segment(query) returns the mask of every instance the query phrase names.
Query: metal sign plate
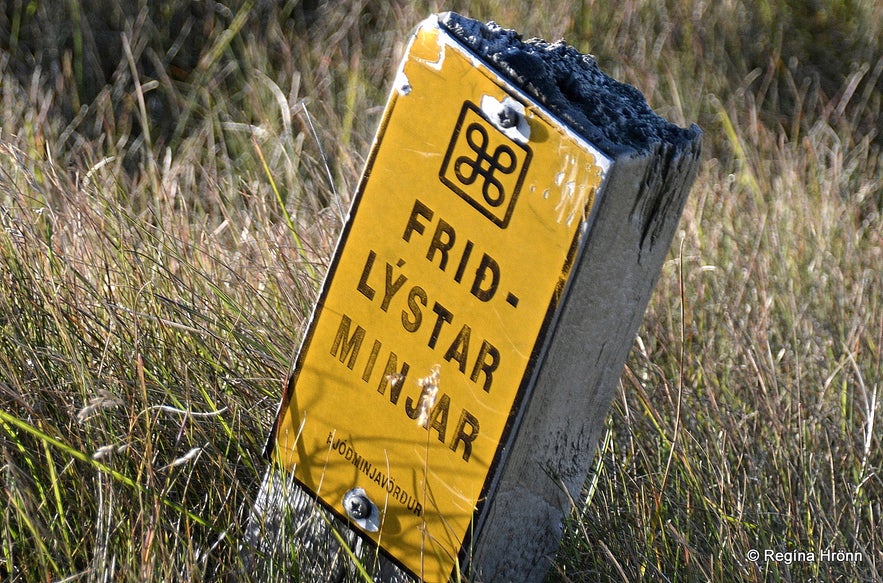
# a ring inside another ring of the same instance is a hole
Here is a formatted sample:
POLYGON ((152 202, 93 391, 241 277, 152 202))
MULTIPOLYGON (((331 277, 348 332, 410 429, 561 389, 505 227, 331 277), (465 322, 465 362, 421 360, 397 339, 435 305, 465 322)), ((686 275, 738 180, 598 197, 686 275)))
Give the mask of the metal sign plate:
POLYGON ((300 352, 271 437, 275 459, 331 510, 377 544, 397 563, 425 581, 447 581, 468 546, 470 525, 480 505, 490 503, 490 479, 516 422, 519 403, 528 395, 533 373, 540 360, 596 193, 610 161, 471 54, 430 18, 416 31, 404 60, 300 352), (378 507, 379 517, 370 518, 372 505, 352 496, 353 490, 378 507))

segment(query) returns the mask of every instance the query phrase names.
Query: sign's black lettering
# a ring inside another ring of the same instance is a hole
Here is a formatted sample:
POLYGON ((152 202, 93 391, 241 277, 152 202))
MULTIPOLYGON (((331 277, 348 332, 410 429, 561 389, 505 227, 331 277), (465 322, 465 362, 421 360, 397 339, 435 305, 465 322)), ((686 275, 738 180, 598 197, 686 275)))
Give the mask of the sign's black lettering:
POLYGON ((455 273, 454 278, 455 282, 460 283, 462 279, 467 264, 473 248, 474 244, 471 240, 467 240, 456 272, 455 273))
POLYGON ((357 325, 357 326, 351 337, 349 333, 352 322, 350 318, 343 313, 339 327, 331 348, 330 352, 332 356, 338 356, 341 363, 343 364, 348 355, 346 366, 351 370, 354 368, 359 351, 366 332, 365 329, 357 325))
POLYGON ((435 302, 433 306, 433 312, 438 315, 427 345, 430 348, 435 348, 439 335, 444 324, 452 322, 453 314, 438 302, 435 302))
MULTIPOLYGON (((458 331, 453 338, 446 332, 448 324, 456 323, 455 313, 436 300, 431 309, 435 317, 431 330, 426 338, 426 347, 443 350, 442 356, 446 361, 456 363, 458 370, 473 382, 482 385, 484 392, 490 392, 494 371, 499 368, 501 359, 500 351, 489 340, 483 339, 476 355, 472 347, 473 327, 466 323, 457 322, 458 331)), ((356 289, 373 302, 374 298, 379 298, 379 307, 384 312, 388 312, 394 300, 404 305, 400 314, 401 328, 410 333, 416 333, 423 327, 425 309, 429 306, 429 294, 422 286, 412 285, 405 294, 409 278, 405 272, 405 261, 400 259, 395 265, 384 262, 384 277, 374 273, 377 254, 372 250, 368 254, 356 289), (382 289, 382 296, 375 293, 377 288, 382 289)), ((351 334, 351 319, 345 315, 341 321, 331 352, 352 369, 355 365, 366 331, 358 326, 351 334)), ((477 269, 473 295, 483 300, 491 298, 497 289, 499 278, 499 267, 489 255, 483 254, 477 269)), ((374 344, 362 371, 362 377, 367 383, 372 377, 381 351, 378 339, 374 344)))
POLYGON ((419 221, 418 217, 422 217, 428 221, 432 219, 434 213, 432 210, 418 199, 416 199, 412 211, 403 234, 403 240, 409 243, 411 235, 414 231, 422 235, 425 229, 425 225, 419 221))
POLYGON ((466 373, 467 360, 471 333, 471 328, 467 325, 463 325, 460 332, 457 336, 444 355, 445 360, 449 361, 453 360, 458 363, 458 367, 461 373, 466 373))
POLYGON ((497 289, 500 277, 500 269, 498 263, 491 257, 485 253, 482 257, 481 261, 476 271, 474 280, 470 291, 475 297, 484 302, 489 301, 494 295, 497 289))
MULTIPOLYGON (((380 307, 382 311, 386 312, 392 298, 401 288, 407 280, 407 277, 401 274, 396 277, 395 281, 393 281, 393 267, 388 262, 386 265, 386 282, 383 300, 382 301, 380 307)), ((400 259, 396 265, 400 268, 404 266, 404 261, 400 259)))
MULTIPOLYGON (((412 242, 413 234, 422 235, 426 232, 426 228, 435 222, 435 227, 429 242, 425 256, 428 261, 447 274, 449 265, 456 265, 453 275, 454 282, 470 285, 470 293, 482 302, 488 302, 495 296, 501 281, 501 271, 499 262, 486 252, 482 252, 477 265, 472 261, 475 243, 467 238, 464 243, 459 244, 455 227, 442 217, 436 217, 436 213, 420 200, 416 198, 403 233, 403 241, 412 242), (474 274, 470 282, 463 282, 469 272, 474 274)), ((366 274, 371 268, 366 262, 359 288, 366 297, 370 294, 361 288, 366 287, 373 297, 373 290, 366 282, 366 274)), ((403 282, 396 287, 397 280, 392 279, 391 266, 388 266, 387 291, 394 294, 403 282)), ((517 298, 514 302, 507 302, 514 307, 517 303, 517 298)), ((373 256, 369 255, 369 262, 373 264, 373 256)), ((515 296, 509 292, 507 299, 515 296)), ((381 307, 388 306, 388 302, 384 302, 381 307)), ((404 265, 400 259, 399 266, 404 265)))
POLYGON ((376 258, 376 251, 370 250, 357 287, 357 290, 370 300, 373 300, 375 294, 375 290, 369 286, 367 281, 375 260, 376 258))
POLYGON ((438 434, 438 440, 445 444, 448 418, 450 406, 450 397, 447 393, 443 393, 433 407, 429 418, 427 428, 436 430, 438 434))
POLYGON ((398 368, 398 358, 395 352, 390 352, 386 366, 380 379, 377 391, 382 395, 385 391, 388 385, 390 388, 390 402, 395 405, 398 401, 402 387, 407 377, 409 366, 407 362, 403 362, 400 369, 398 368))
MULTIPOLYGON (((367 336, 367 330, 356 323, 347 315, 343 313, 329 353, 349 370, 354 371, 356 364, 360 364, 362 382, 369 383, 380 374, 376 393, 383 395, 389 391, 389 401, 392 406, 398 405, 410 367, 408 363, 400 360, 396 352, 390 351, 382 371, 377 364, 384 346, 381 339, 372 339, 371 349, 362 363, 364 353, 360 350, 367 336)), ((452 399, 448 393, 442 393, 431 409, 429 415, 422 426, 426 429, 435 431, 440 442, 445 443, 452 452, 457 452, 462 443, 462 458, 466 463, 471 459, 472 445, 479 433, 480 424, 477 418, 466 409, 462 409, 452 437, 448 443, 448 428, 452 399)), ((499 351, 485 340, 474 365, 471 380, 477 382, 481 372, 485 375, 484 390, 489 391, 493 371, 499 363, 499 351)), ((471 328, 464 324, 445 354, 445 359, 456 361, 461 372, 466 373, 471 328)), ((403 404, 404 413, 410 420, 416 420, 421 416, 419 393, 416 398, 408 395, 403 404)), ((450 322, 454 315, 436 303, 439 309, 434 309, 442 322, 450 322)), ((421 297, 415 293, 413 297, 421 297)))
POLYGON ((408 310, 402 310, 402 324, 405 330, 409 332, 415 332, 419 329, 422 322, 422 312, 420 305, 427 307, 428 298, 425 290, 418 286, 414 286, 409 292, 407 298, 408 310))
POLYGON ((475 362, 470 378, 474 382, 478 382, 479 377, 483 372, 484 376, 483 390, 489 393, 493 379, 493 373, 498 367, 500 363, 500 354, 497 348, 485 340, 482 344, 479 354, 475 362))
POLYGON ((448 260, 448 252, 453 248, 456 238, 456 234, 454 228, 443 219, 439 219, 433 236, 426 255, 427 260, 433 263, 436 251, 440 252, 441 258, 440 257, 439 268, 445 272, 448 260))
POLYGON ((372 349, 362 375, 362 378, 365 382, 369 381, 375 365, 380 349, 382 345, 380 341, 375 339, 373 344, 372 349))
POLYGON ((456 427, 456 433, 450 447, 452 451, 456 452, 460 443, 463 443, 463 452, 462 459, 468 463, 472 452, 472 443, 478 435, 479 431, 479 422, 477 418, 464 408, 456 427))

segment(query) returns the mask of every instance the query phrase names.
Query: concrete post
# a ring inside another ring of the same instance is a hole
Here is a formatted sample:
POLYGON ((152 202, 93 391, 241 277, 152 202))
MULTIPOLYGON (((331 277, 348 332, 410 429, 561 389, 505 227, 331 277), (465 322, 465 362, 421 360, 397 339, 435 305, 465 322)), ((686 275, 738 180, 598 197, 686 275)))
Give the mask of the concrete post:
MULTIPOLYGON (((522 41, 518 33, 448 13, 429 19, 422 29, 437 38, 440 49, 413 49, 419 53, 415 58, 441 72, 447 45, 469 55, 504 79, 493 87, 511 86, 511 99, 468 97, 452 104, 452 116, 460 115, 453 137, 424 143, 439 144, 433 168, 439 179, 485 215, 495 226, 488 227, 506 229, 512 213, 487 197, 498 194, 502 198, 505 186, 496 181, 495 190, 483 194, 493 205, 483 208, 469 200, 474 195, 455 150, 464 120, 478 127, 469 146, 477 152, 486 146, 496 124, 500 136, 513 136, 509 146, 506 137, 499 138, 498 151, 509 152, 498 161, 500 172, 511 172, 513 188, 522 186, 513 166, 519 156, 536 164, 548 133, 525 116, 554 120, 556 131, 588 144, 604 159, 604 175, 599 187, 586 194, 589 208, 577 209, 576 240, 564 272, 567 275, 562 289, 551 305, 482 486, 482 496, 475 501, 469 529, 459 545, 459 559, 451 562, 475 582, 542 581, 561 539, 564 519, 584 484, 619 377, 664 261, 698 167, 701 133, 696 126, 684 130, 658 117, 635 88, 610 79, 589 57, 562 43, 522 41), (524 114, 524 103, 535 112, 524 114)), ((339 581, 349 576, 369 576, 381 581, 396 582, 410 579, 401 567, 413 558, 378 552, 373 542, 383 537, 332 502, 341 497, 336 493, 322 503, 275 466, 269 469, 250 520, 245 558, 251 574, 264 575, 286 562, 295 548, 297 568, 303 581, 339 581)), ((331 350, 352 371, 365 330, 343 320, 331 350)), ((358 287, 370 300, 375 294, 367 278, 378 255, 371 250, 358 287)), ((403 72, 397 80, 391 99, 413 99, 411 82, 403 72)), ((421 235, 432 211, 415 206, 417 221, 406 229, 406 242, 416 228, 421 235)), ((480 300, 490 287, 480 278, 480 269, 490 270, 490 262, 480 264, 471 294, 480 300)), ((453 245, 454 226, 447 224, 434 243, 438 249, 453 245)), ((392 269, 404 269, 405 260, 387 259, 388 297, 393 286, 392 269)), ((382 344, 377 339, 362 378, 367 381, 382 344)), ((452 345, 446 360, 465 359, 466 345, 452 345)), ((288 409, 298 371, 290 381, 279 417, 288 409)), ((531 270, 530 241, 525 241, 521 269, 531 270)), ((463 440, 472 439, 480 429, 476 416, 463 440)), ((491 182, 493 169, 480 170, 477 159, 471 167, 491 182)), ((278 419, 269 443, 271 452, 279 432, 278 419)), ((514 310, 520 298, 510 292, 507 301, 514 310)), ((289 438, 289 452, 298 450, 297 436, 289 438)), ((377 143, 363 181, 366 180, 375 156, 377 143)), ((462 265, 467 265, 470 250, 462 254, 462 265)), ((494 286, 502 268, 495 266, 494 286)), ((518 201, 523 213, 530 203, 518 201)), ((579 190, 580 184, 560 187, 579 190)))

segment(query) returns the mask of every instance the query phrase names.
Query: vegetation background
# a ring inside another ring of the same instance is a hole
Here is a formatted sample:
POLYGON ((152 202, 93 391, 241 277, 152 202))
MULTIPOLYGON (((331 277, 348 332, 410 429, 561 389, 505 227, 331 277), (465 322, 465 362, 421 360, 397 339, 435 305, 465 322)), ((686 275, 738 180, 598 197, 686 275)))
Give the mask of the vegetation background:
POLYGON ((704 161, 675 242, 624 374, 589 481, 574 507, 551 581, 871 581, 883 578, 883 394, 883 174, 880 112, 883 104, 883 7, 874 0, 644 0, 552 2, 242 1, 6 0, 0 10, 0 501, 0 578, 4 581, 171 581, 240 575, 244 520, 264 468, 260 454, 284 380, 359 175, 408 34, 428 13, 449 9, 550 40, 561 38, 595 56, 606 72, 639 88, 658 112, 682 126, 695 121, 705 130, 704 161), (784 553, 768 561, 763 551, 784 553))

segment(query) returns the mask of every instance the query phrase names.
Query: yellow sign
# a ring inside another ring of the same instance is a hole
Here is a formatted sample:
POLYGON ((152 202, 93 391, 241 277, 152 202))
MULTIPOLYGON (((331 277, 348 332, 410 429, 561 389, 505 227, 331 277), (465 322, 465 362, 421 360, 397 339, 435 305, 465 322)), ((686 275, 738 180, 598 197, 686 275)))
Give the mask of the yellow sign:
POLYGON ((595 195, 610 161, 461 46, 431 17, 416 32, 400 70, 334 258, 302 346, 274 428, 274 458, 343 520, 347 519, 405 569, 427 581, 447 581, 468 549, 469 527, 478 509, 492 496, 489 483, 494 467, 504 458, 503 444, 514 428, 520 401, 527 393, 551 328, 595 195))

